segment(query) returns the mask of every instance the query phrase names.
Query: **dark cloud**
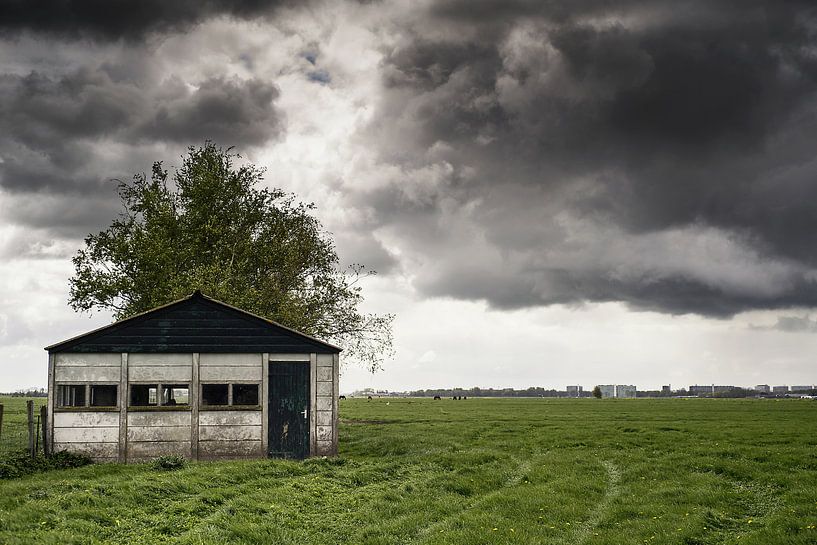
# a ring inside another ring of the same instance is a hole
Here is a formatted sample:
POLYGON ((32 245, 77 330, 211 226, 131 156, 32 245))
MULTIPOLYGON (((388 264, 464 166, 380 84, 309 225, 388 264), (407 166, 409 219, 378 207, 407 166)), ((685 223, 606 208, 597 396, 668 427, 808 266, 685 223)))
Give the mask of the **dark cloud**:
POLYGON ((31 0, 1 0, 0 5, 0 30, 9 33, 24 31, 44 33, 73 38, 87 36, 103 39, 138 39, 149 33, 164 33, 184 31, 206 19, 222 15, 248 19, 271 13, 276 7, 287 2, 263 0, 151 0, 136 2, 124 0, 63 0, 59 1, 31 0))
MULTIPOLYGON (((430 259, 444 259, 445 248, 464 243, 462 237, 482 236, 481 250, 506 256, 498 261, 475 259, 465 267, 444 267, 421 276, 417 283, 430 294, 485 299, 500 307, 593 301, 624 301, 636 307, 667 311, 727 315, 747 309, 817 304, 817 256, 811 234, 817 231, 817 164, 808 145, 817 136, 815 55, 817 20, 814 9, 806 3, 744 2, 581 2, 440 2, 387 53, 383 70, 387 92, 371 129, 384 161, 414 170, 431 160, 450 165, 454 174, 447 188, 433 196, 438 228, 407 242, 430 259), (665 234, 688 259, 683 265, 667 265, 673 255, 657 245, 665 234), (619 255, 612 255, 596 244, 614 231, 619 255), (723 269, 713 270, 712 260, 726 262, 723 269), (468 217, 457 216, 462 207, 472 207, 468 217), (468 183, 456 183, 457 173, 468 183)), ((403 221, 403 232, 415 232, 402 187, 391 201, 385 191, 370 196, 386 225, 403 221)))
POLYGON ((204 81, 193 91, 187 92, 182 82, 178 81, 172 87, 179 90, 158 105, 155 112, 139 131, 146 137, 155 140, 168 140, 187 143, 209 139, 219 142, 228 142, 232 145, 259 145, 275 137, 281 130, 281 114, 273 105, 279 94, 276 85, 255 79, 242 81, 212 78, 204 81))

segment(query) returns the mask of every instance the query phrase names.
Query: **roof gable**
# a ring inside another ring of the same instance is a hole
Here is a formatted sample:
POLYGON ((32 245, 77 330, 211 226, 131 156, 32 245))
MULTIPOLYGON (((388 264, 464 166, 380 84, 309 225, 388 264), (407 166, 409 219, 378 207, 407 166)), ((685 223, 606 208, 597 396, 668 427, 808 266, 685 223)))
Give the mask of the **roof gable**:
POLYGON ((53 345, 46 348, 49 352, 111 352, 176 353, 180 352, 225 353, 231 352, 240 353, 340 353, 339 348, 276 323, 207 297, 196 292, 186 298, 53 345))

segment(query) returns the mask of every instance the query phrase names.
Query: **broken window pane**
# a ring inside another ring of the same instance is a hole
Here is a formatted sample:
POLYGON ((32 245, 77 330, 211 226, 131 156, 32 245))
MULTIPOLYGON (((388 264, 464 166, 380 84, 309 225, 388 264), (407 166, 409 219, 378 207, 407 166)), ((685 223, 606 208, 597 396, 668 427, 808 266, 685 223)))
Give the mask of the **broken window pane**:
POLYGON ((63 407, 80 407, 85 406, 86 394, 86 389, 85 385, 60 385, 58 395, 59 405, 63 407))
POLYGON ((158 385, 155 384, 151 385, 131 385, 130 398, 130 406, 154 406, 158 404, 158 385))
POLYGON ((90 390, 90 405, 97 407, 115 407, 117 404, 117 385, 91 385, 90 390))
POLYGON ((187 384, 177 384, 173 385, 162 385, 162 405, 166 406, 185 405, 189 404, 189 388, 187 384))
POLYGON ((233 384, 233 405, 259 405, 259 386, 256 384, 233 384))
POLYGON ((228 405, 228 384, 202 384, 202 405, 228 405))

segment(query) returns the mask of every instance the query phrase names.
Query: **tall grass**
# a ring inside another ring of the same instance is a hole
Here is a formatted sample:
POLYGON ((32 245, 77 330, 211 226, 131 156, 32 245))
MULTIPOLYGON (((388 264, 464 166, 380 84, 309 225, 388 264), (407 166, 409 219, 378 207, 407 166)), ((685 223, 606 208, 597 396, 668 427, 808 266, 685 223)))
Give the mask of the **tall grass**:
POLYGON ((103 465, 49 472, 0 483, 0 543, 163 543, 402 544, 406 543, 445 544, 497 543, 544 544, 817 544, 817 438, 814 433, 817 402, 796 400, 557 400, 551 399, 387 400, 342 400, 341 457, 301 462, 266 460, 252 462, 194 463, 170 472, 148 464, 129 466, 103 465))

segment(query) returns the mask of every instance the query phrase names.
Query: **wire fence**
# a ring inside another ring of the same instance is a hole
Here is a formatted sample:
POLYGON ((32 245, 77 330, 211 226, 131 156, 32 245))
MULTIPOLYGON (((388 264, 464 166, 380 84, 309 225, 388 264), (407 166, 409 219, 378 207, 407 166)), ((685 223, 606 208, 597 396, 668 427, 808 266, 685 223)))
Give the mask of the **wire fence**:
POLYGON ((41 452, 43 448, 41 431, 42 426, 39 420, 40 408, 46 404, 47 398, 41 397, 35 398, 4 396, 0 396, 0 438, 0 458, 10 454, 23 452, 28 450, 29 433, 26 401, 34 400, 35 443, 41 452))

